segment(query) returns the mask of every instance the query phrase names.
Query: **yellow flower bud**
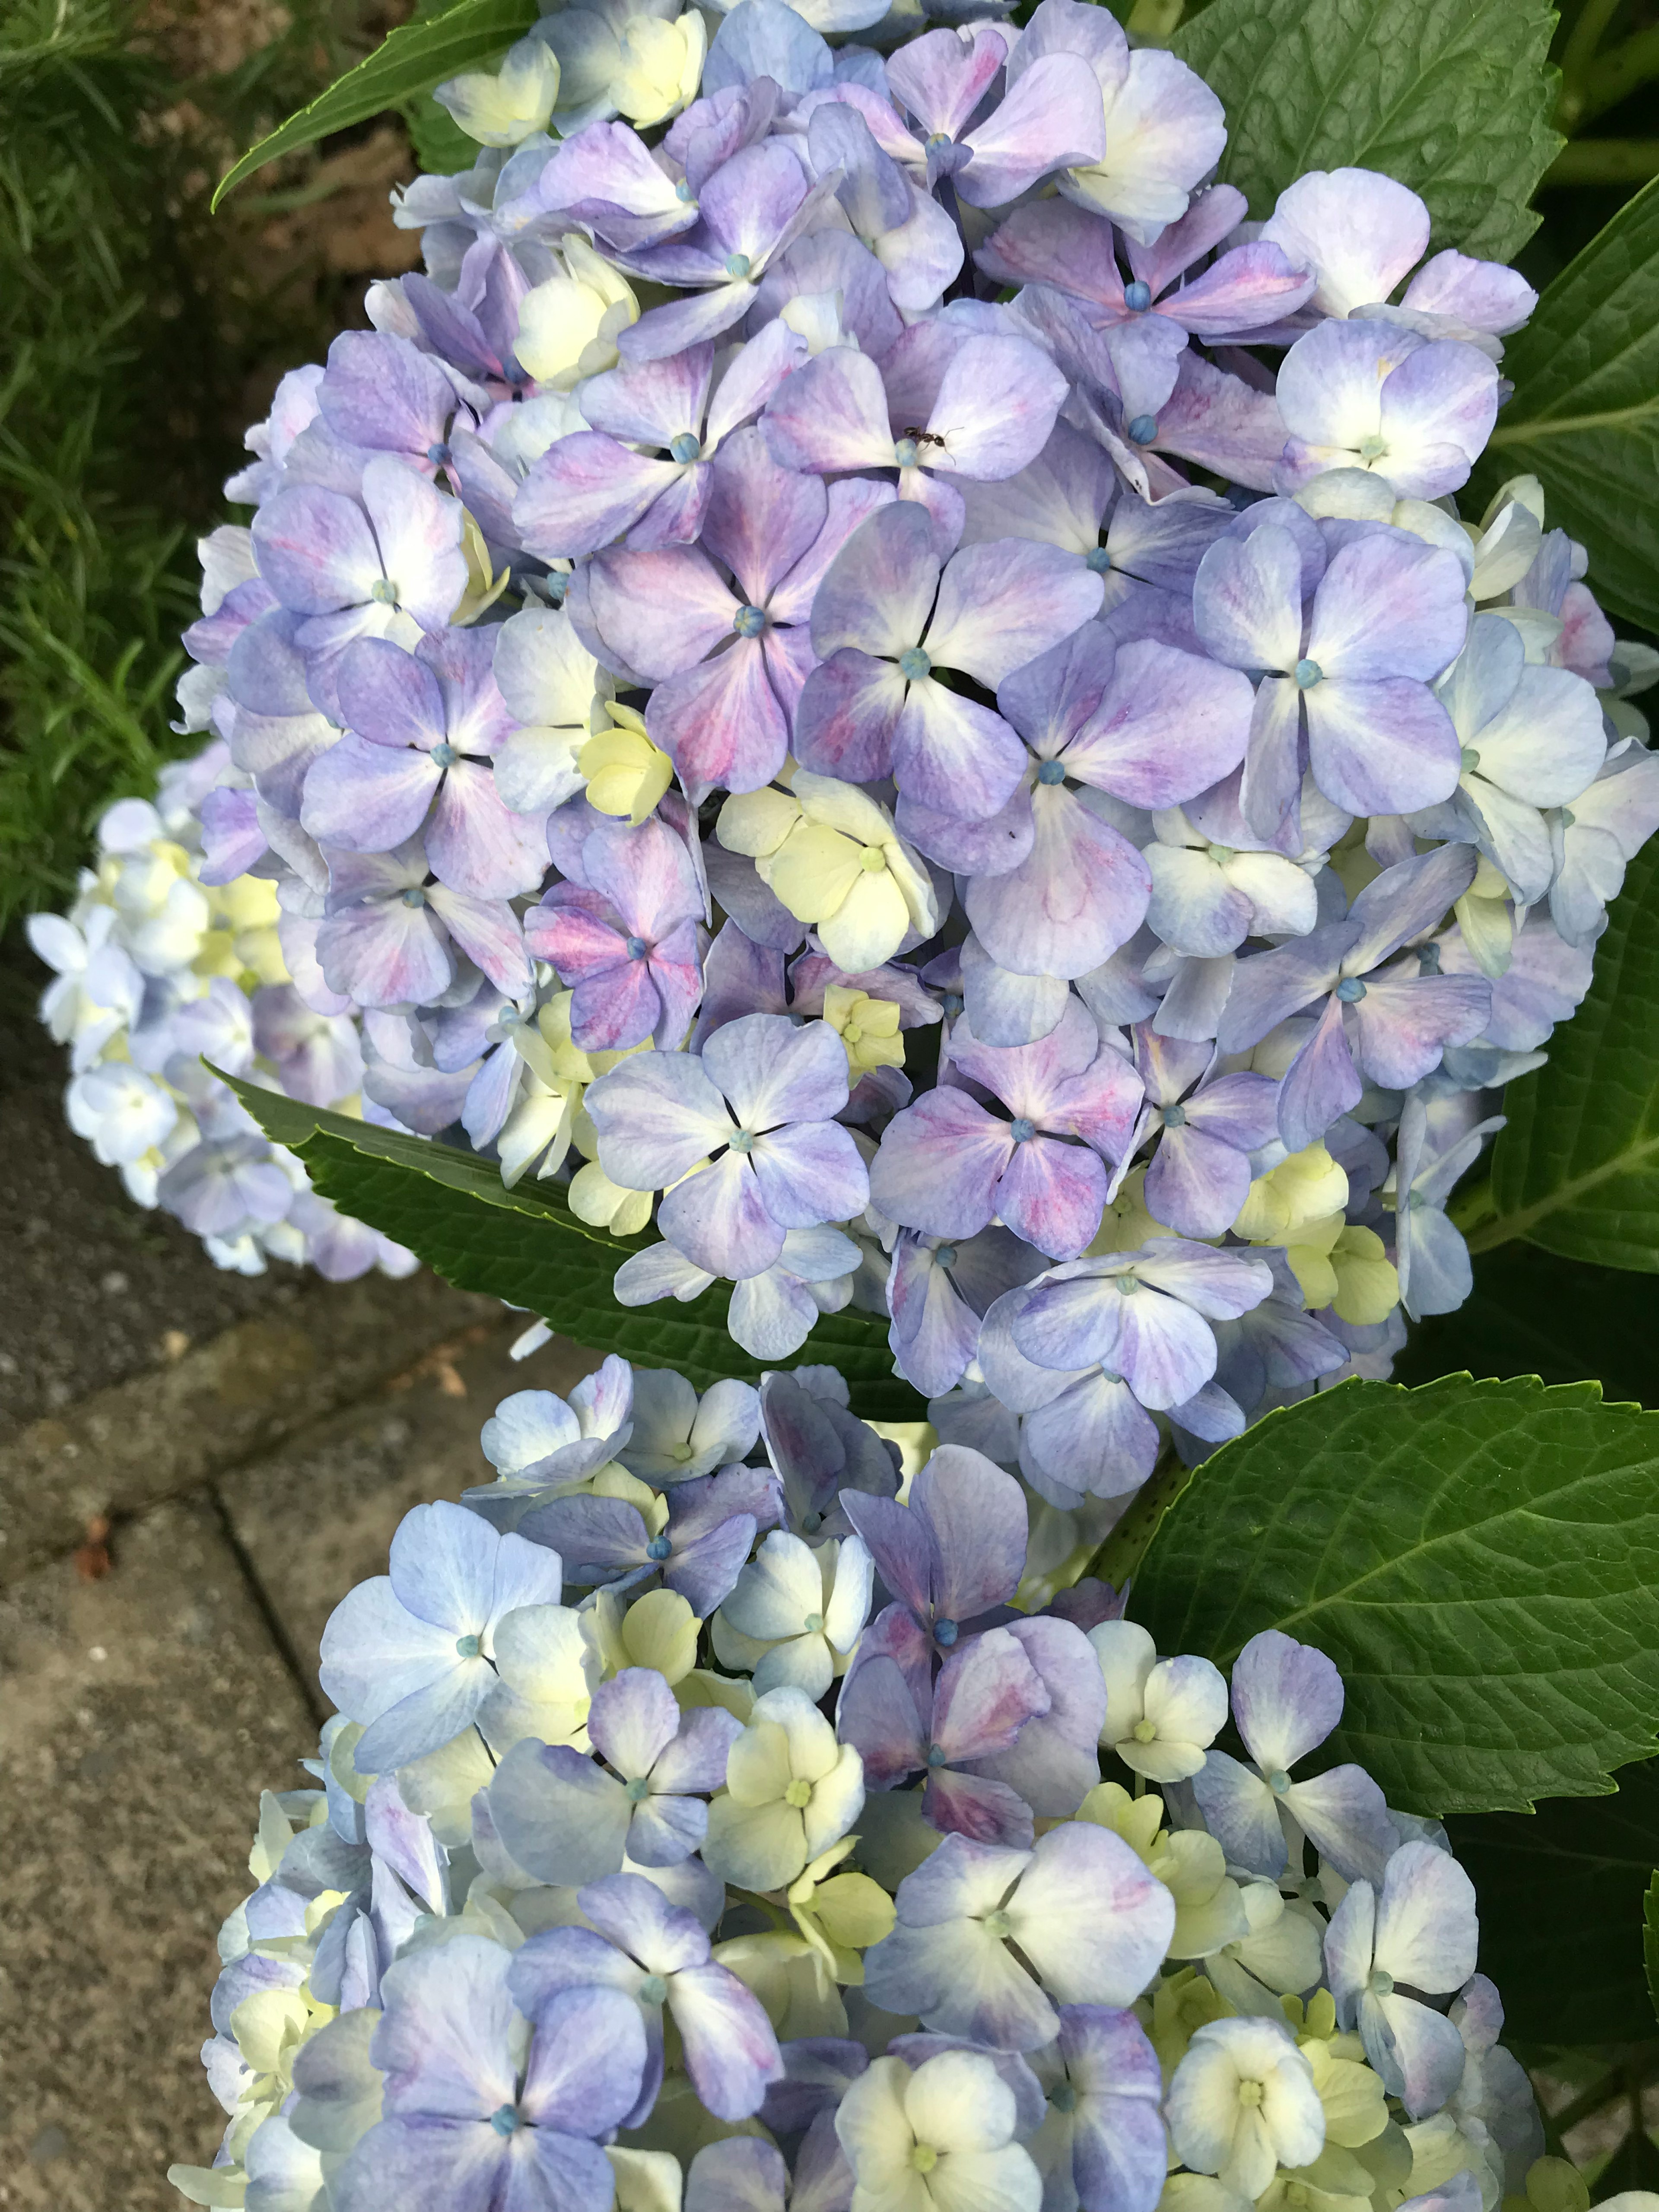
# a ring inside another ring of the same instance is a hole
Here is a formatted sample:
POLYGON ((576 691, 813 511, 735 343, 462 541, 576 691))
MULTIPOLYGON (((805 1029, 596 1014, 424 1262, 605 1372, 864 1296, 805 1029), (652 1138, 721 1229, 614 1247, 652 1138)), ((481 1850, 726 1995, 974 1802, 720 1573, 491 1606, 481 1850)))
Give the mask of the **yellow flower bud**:
POLYGON ((871 1069, 881 1066, 902 1066, 906 1050, 900 1033, 901 1009, 896 1002, 874 998, 851 987, 834 985, 825 988, 823 1019, 842 1039, 853 1081, 871 1069))
POLYGON ((669 756, 659 749, 641 728, 620 725, 592 737, 580 751, 577 763, 587 783, 587 799, 598 811, 639 824, 650 815, 673 780, 673 766, 669 756))

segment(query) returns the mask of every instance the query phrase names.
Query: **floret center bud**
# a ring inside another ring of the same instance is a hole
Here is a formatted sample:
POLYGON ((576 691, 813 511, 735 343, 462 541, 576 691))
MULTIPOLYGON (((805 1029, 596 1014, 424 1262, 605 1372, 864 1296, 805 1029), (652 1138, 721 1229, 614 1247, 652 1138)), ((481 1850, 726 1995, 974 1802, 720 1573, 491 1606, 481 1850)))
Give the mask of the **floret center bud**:
POLYGON ((1103 1379, 1110 1384, 1121 1384, 1123 1380, 1122 1375, 1102 1363, 1099 1370, 1103 1379))
POLYGON ((427 457, 435 466, 448 466, 453 459, 452 449, 447 442, 438 441, 428 447, 427 457))
POLYGON ((1323 679, 1323 672, 1318 662, 1308 658, 1303 658, 1297 661, 1292 672, 1297 685, 1303 690, 1312 688, 1323 679))
POLYGON ((659 1562, 669 1557, 672 1551, 672 1539, 665 1534, 653 1537, 647 1547, 647 1555, 650 1559, 659 1562))
POLYGON ((1417 948, 1420 975, 1437 975, 1441 973, 1441 949, 1437 943, 1431 941, 1417 948))
POLYGON ((747 1154, 751 1151, 755 1139, 752 1133, 744 1129, 739 1129, 735 1132, 730 1140, 730 1150, 741 1154, 747 1154))
POLYGON ((1335 994, 1339 1000, 1346 1004, 1353 1004, 1361 1000, 1368 994, 1364 982, 1358 978, 1344 978, 1339 981, 1335 988, 1335 994))
POLYGON ((1001 1909, 997 1909, 984 1916, 982 1924, 986 1933, 994 1940, 1006 1940, 1012 1932, 1012 1922, 1008 1914, 1001 1909))
POLYGON ((873 845, 866 845, 860 848, 860 866, 865 872, 872 874, 883 872, 887 865, 885 854, 880 847, 873 845))
POLYGON ((1464 773, 1473 773, 1480 768, 1480 756, 1477 748, 1465 746, 1461 749, 1460 757, 1461 768, 1464 773))
POLYGON ((1258 2108, 1263 2101, 1263 2086, 1260 2081, 1248 2079, 1239 2081, 1237 2095, 1240 2106, 1248 2109, 1258 2108))
POLYGON ((479 1656, 481 1648, 480 1637, 475 1633, 471 1633, 457 1638, 455 1646, 458 1655, 464 1659, 471 1659, 479 1656))
POLYGON ((1378 434, 1373 433, 1363 438, 1358 449, 1362 463, 1368 465, 1383 457, 1389 451, 1387 441, 1378 434))
POLYGON ((626 1785, 625 1795, 629 1802, 636 1804, 644 1801, 650 1793, 650 1785, 647 1778, 641 1777, 630 1779, 626 1785))
POLYGON ((927 1764, 930 1769, 936 1769, 947 1764, 947 1755, 941 1747, 935 1743, 930 1745, 927 1754, 927 1764))
POLYGON ((494 2130, 502 2137, 510 2137, 524 2124, 522 2117, 515 2105, 506 2103, 498 2107, 491 2116, 489 2124, 494 2130))
POLYGON ((894 442, 894 460, 900 468, 908 468, 915 465, 918 456, 918 445, 915 438, 902 437, 894 442))
POLYGON ((819 1612, 811 1612, 805 1616, 804 1625, 805 1632, 811 1634, 817 1634, 823 1632, 824 1623, 823 1613, 819 1612))
POLYGON ((689 179, 684 179, 676 185, 676 197, 684 204, 690 204, 694 196, 689 179))
POLYGON ((954 1645, 958 1635, 958 1624, 953 1620, 947 1618, 940 1618, 934 1622, 934 1639, 939 1646, 948 1649, 954 1645))
POLYGON ((1276 1796, 1285 1796, 1291 1786, 1291 1778, 1285 1770, 1278 1769, 1269 1773, 1266 1778, 1270 1790, 1276 1796))
POLYGON ((766 626, 766 617, 763 611, 749 603, 740 607, 733 618, 732 627, 738 635, 744 638, 753 638, 760 635, 766 626))
POLYGON ((1136 280, 1126 286, 1124 295, 1125 305, 1135 313, 1146 312, 1152 305, 1152 293, 1150 286, 1143 281, 1136 280))
POLYGON ((1144 1717, 1134 1725, 1132 1733, 1134 1741, 1144 1745, 1152 1743, 1157 1738, 1157 1724, 1144 1717))
POLYGON ((909 681, 919 681, 927 677, 931 670, 931 662, 928 656, 920 646, 907 648, 900 654, 897 664, 901 672, 909 681))
POLYGON ((1137 1278, 1128 1273, 1117 1279, 1115 1286, 1121 1296, 1127 1297, 1136 1294, 1140 1287, 1137 1278))
POLYGON ((1078 2101, 1076 2090, 1069 2081, 1061 2081, 1049 2093, 1048 2102, 1057 2111, 1062 2113, 1069 2113, 1074 2111, 1078 2101))
POLYGON ((1207 847, 1207 857, 1216 866, 1224 867, 1235 856, 1235 849, 1212 843, 1207 847))
POLYGON ((1150 444, 1157 434, 1157 419, 1152 414, 1142 414, 1132 419, 1127 425, 1127 434, 1133 442, 1141 445, 1150 444))
POLYGON ((804 1809, 810 1805, 812 1793, 811 1782, 800 1778, 795 1778, 788 1784, 783 1796, 787 1804, 798 1810, 804 1809))
POLYGON ((938 1246, 933 1255, 937 1265, 948 1269, 957 1264, 957 1248, 953 1245, 946 1243, 938 1246))
POLYGON ((1393 1993, 1395 1987, 1395 1978, 1385 1970, 1374 1966, 1368 1978, 1367 1988, 1370 1994, 1378 1997, 1386 1997, 1393 1993))
POLYGON ((1188 1118, 1184 1107, 1177 1103, 1171 1103, 1162 1109, 1163 1118, 1166 1127, 1179 1128, 1186 1124, 1188 1118))
POLYGON ((939 149, 953 143, 948 132, 940 131, 931 134, 926 142, 926 147, 929 149, 939 149))
POLYGON ((749 277, 751 266, 750 258, 743 252, 734 252, 727 257, 725 265, 726 272, 729 277, 742 282, 749 277))
POLYGON ((1574 827, 1577 817, 1570 809, 1563 808, 1559 814, 1559 822, 1564 830, 1574 827))
POLYGON ((669 451, 672 459, 680 464, 693 464, 701 458, 702 447, 700 437, 695 433, 687 431, 677 434, 670 442, 669 451))
POLYGON ((635 935, 627 938, 625 949, 629 958, 635 960, 644 957, 648 949, 646 941, 635 935))
POLYGON ((801 1526, 803 1532, 808 1534, 816 1534, 822 1526, 824 1516, 817 1510, 810 1510, 801 1516, 801 1526))
POLYGON ((1022 1144, 1031 1140, 1036 1135, 1036 1124, 1030 1117, 1019 1116, 1012 1121, 1009 1126, 1009 1134, 1016 1144, 1022 1144))
POLYGON ((963 1012, 964 1002, 962 994, 946 991, 941 998, 941 1010, 946 1018, 954 1019, 963 1012))
POLYGON ((398 586, 394 581, 388 578, 383 577, 375 581, 371 589, 370 597, 374 603, 396 606, 398 598, 398 586))
POLYGON ((659 2004, 665 2001, 667 1992, 666 1982, 664 1977, 654 1973, 646 1975, 640 1986, 638 1995, 641 2001, 652 2004, 659 2004))
POLYGON ((1112 565, 1112 557, 1108 548, 1103 545, 1097 545, 1086 554, 1085 565, 1092 573, 1103 574, 1109 571, 1112 565))
POLYGON ((446 769, 453 765, 458 757, 455 748, 446 741, 439 743, 431 749, 430 757, 433 763, 442 769, 446 769))
POLYGON ((418 908, 426 903, 424 890, 417 887, 411 887, 402 894, 402 903, 411 908, 418 908))
POLYGON ((937 2166, 939 2154, 935 2147, 919 2142, 915 2145, 911 2155, 911 2163, 914 2170, 920 2174, 930 2173, 937 2166))
POLYGON ((1052 787, 1063 783, 1065 777, 1065 768, 1059 759, 1048 759, 1041 763, 1036 772, 1036 781, 1042 786, 1052 787))

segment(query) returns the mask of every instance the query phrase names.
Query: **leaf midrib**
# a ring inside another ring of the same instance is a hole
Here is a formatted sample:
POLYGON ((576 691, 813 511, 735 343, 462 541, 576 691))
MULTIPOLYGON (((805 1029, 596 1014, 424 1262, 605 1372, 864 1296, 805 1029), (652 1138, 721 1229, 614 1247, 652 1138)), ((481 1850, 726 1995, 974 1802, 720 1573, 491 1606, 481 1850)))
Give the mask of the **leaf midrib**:
POLYGON ((1586 1173, 1560 1186, 1532 1206, 1486 1222, 1467 1239, 1472 1257, 1528 1234, 1537 1224, 1554 1212, 1568 1207, 1589 1191, 1606 1182, 1638 1168, 1659 1151, 1659 1133, 1632 1145, 1586 1173))

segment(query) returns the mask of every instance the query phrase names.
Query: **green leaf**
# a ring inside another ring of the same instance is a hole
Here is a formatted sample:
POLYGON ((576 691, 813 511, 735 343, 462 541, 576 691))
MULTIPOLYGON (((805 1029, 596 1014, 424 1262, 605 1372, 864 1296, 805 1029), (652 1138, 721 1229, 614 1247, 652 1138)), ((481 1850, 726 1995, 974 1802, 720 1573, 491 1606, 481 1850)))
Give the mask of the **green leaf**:
POLYGON ((1550 1389, 1531 1381, 1474 1382, 1460 1376, 1414 1390, 1356 1380, 1267 1417, 1206 1460, 1165 1516, 1143 1567, 1133 1610, 1165 1652, 1197 1651, 1225 1666, 1255 1632, 1275 1628, 1328 1651, 1346 1680, 1346 1711, 1321 1756, 1361 1763, 1399 1808, 1424 1814, 1529 1808, 1537 1798, 1604 1794, 1615 1771, 1659 1749, 1659 1414, 1603 1404, 1594 1383, 1550 1389))
MULTIPOLYGON (((613 1297, 611 1283, 622 1260, 656 1241, 647 1235, 619 1239, 579 1220, 550 1185, 503 1187, 497 1168, 469 1152, 361 1123, 225 1076, 267 1134, 302 1158, 317 1189, 344 1212, 404 1244, 456 1287, 493 1296, 539 1316, 558 1331, 589 1348, 677 1370, 701 1390, 726 1376, 755 1381, 768 1366, 732 1342, 725 1326, 729 1291, 722 1285, 682 1305, 671 1301, 642 1309, 623 1308, 613 1297)), ((821 1317, 798 1357, 836 1366, 848 1382, 854 1412, 875 1419, 922 1419, 924 1402, 894 1371, 884 1318, 850 1309, 821 1317)))
POLYGON ((1120 1590, 1134 1577, 1170 1507, 1193 1480, 1194 1472, 1172 1453, 1141 1487, 1085 1571, 1120 1590))
POLYGON ((423 95, 404 104, 401 111, 409 131, 411 147, 421 171, 429 174, 454 174, 470 171, 476 164, 483 149, 467 135, 434 97, 423 95))
POLYGON ((1592 987, 1573 1019, 1556 1030, 1547 1066, 1507 1088, 1507 1125, 1494 1146, 1491 1186, 1495 1211, 1469 1237, 1470 1250, 1480 1255, 1520 1237, 1565 1257, 1650 1273, 1659 1273, 1659 844, 1656 840, 1633 860, 1596 951, 1592 987))
POLYGON ((1644 1942, 1653 1942, 1644 1911, 1659 1853, 1659 1765, 1642 1764, 1620 1772, 1618 1794, 1584 1801, 1549 1801, 1532 1814, 1502 1813, 1455 1818, 1449 1824, 1454 1850, 1475 1881, 1480 1911, 1480 1968, 1498 1984, 1504 2005, 1506 2038, 1541 2045, 1584 2045, 1644 2040, 1659 2033, 1644 1969, 1644 1942))
POLYGON ((1659 1407, 1659 1284, 1617 1270, 1565 1260, 1525 1243, 1513 1243, 1476 1261, 1473 1293, 1461 1309, 1415 1326, 1391 1374, 1394 1382, 1413 1387, 1454 1372, 1468 1371, 1479 1377, 1537 1376, 1548 1384, 1595 1379, 1606 1401, 1659 1407))
POLYGON ((427 92, 452 76, 491 61, 538 21, 537 0, 459 0, 459 4, 396 28, 372 54, 240 158, 220 182, 211 201, 216 210, 228 192, 267 163, 427 92))
POLYGON ((1546 0, 1216 0, 1174 36, 1173 49, 1213 88, 1226 106, 1230 139, 1218 175, 1246 192, 1253 217, 1266 218, 1278 193, 1304 172, 1352 165, 1385 172, 1421 194, 1433 217, 1432 246, 1508 260, 1537 227, 1528 202, 1563 142, 1549 125, 1558 81, 1546 60, 1556 16, 1546 0))
POLYGON ((1659 179, 1653 180, 1627 203, 1546 290, 1527 328, 1505 341, 1504 373, 1516 382, 1474 478, 1472 513, 1505 477, 1532 471, 1545 489, 1547 520, 1584 543, 1589 556, 1589 581, 1603 605, 1632 622, 1659 629, 1659 179))
POLYGON ((1656 1872, 1644 1893, 1644 1976, 1650 2003, 1656 2015, 1659 2015, 1659 1872, 1656 1872))

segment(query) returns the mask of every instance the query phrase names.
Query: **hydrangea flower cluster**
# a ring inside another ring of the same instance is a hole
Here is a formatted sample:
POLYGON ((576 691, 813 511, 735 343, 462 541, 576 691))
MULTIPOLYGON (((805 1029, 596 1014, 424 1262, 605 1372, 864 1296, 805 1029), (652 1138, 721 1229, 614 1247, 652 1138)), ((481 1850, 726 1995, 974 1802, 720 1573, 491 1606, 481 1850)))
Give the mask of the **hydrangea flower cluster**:
POLYGON ((1457 501, 1503 404, 1502 346, 1534 304, 1515 271, 1430 245, 1424 204, 1388 177, 1352 168, 1300 178, 1261 223, 1212 173, 1226 138, 1220 103, 1191 71, 1080 0, 1043 0, 1021 30, 991 9, 916 33, 869 0, 745 0, 715 17, 611 1, 550 13, 503 63, 439 94, 483 150, 471 172, 411 185, 397 220, 422 232, 425 270, 370 289, 371 323, 284 380, 228 495, 255 514, 211 535, 180 707, 208 747, 169 783, 166 843, 125 810, 71 925, 39 924, 77 1127, 234 1265, 304 1254, 332 1273, 398 1257, 328 1213, 200 1061, 498 1159, 504 1177, 557 1177, 586 1223, 660 1237, 617 1271, 628 1304, 730 1285, 730 1333, 757 1359, 790 1358, 820 1315, 854 1302, 886 1316, 899 1370, 960 1422, 1018 1428, 1019 1465, 1059 1508, 1132 1491, 1166 1431, 1197 1455, 1268 1407, 1347 1372, 1385 1373, 1405 1321, 1456 1306, 1471 1275, 1446 1200, 1501 1118, 1501 1093, 1583 998, 1607 902, 1659 817, 1659 772, 1629 700, 1659 664, 1614 637, 1530 477, 1464 516, 1457 501))
POLYGON ((322 1681, 337 1709, 309 1766, 318 1787, 266 1794, 249 1868, 258 1886, 224 1925, 204 2066, 229 2122, 215 2165, 171 2172, 191 2202, 253 2211, 796 2212, 1245 2212, 1249 2205, 1481 2212, 1523 2192, 1545 2139, 1524 2072, 1502 2045, 1499 1993, 1479 1971, 1474 1891, 1437 1825, 1395 1812, 1360 1767, 1320 1761, 1344 1702, 1333 1662, 1277 1631, 1254 1637, 1225 1677, 1205 1658, 1159 1653, 1112 1589, 1053 1559, 1049 1510, 1004 1455, 855 1420, 835 1370, 811 1366, 708 1390, 611 1358, 571 1395, 518 1392, 483 1431, 496 1482, 409 1513, 392 1542, 389 1574, 354 1589, 324 1632, 322 1681))

